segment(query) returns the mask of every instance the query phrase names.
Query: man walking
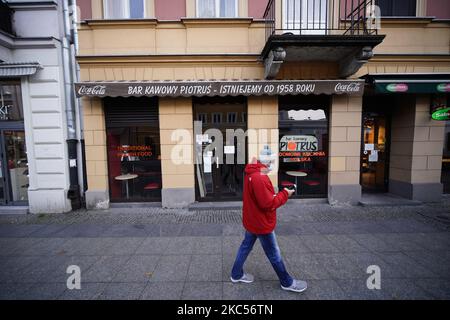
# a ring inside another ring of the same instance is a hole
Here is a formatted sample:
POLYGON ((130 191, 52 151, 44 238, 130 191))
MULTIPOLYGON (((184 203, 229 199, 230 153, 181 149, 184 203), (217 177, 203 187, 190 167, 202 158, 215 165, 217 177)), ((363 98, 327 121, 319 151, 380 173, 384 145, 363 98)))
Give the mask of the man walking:
POLYGON ((275 159, 268 145, 266 145, 259 155, 259 160, 247 165, 245 169, 243 204, 243 225, 246 230, 244 239, 238 251, 236 259, 231 272, 231 281, 234 283, 240 282, 249 283, 253 282, 254 278, 251 274, 244 273, 243 268, 245 261, 252 249, 258 237, 266 255, 273 267, 280 281, 282 289, 297 292, 303 292, 307 287, 307 283, 304 281, 293 279, 287 271, 282 259, 274 231, 276 223, 276 209, 285 204, 294 191, 286 188, 275 194, 273 186, 267 174, 271 171, 275 159))

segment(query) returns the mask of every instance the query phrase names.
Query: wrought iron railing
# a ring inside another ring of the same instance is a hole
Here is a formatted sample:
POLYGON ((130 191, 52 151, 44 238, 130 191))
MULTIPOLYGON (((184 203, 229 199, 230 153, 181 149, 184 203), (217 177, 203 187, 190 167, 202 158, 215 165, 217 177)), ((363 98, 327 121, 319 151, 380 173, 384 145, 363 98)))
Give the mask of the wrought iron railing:
POLYGON ((12 24, 12 14, 13 12, 11 8, 7 5, 5 1, 1 0, 0 1, 0 30, 5 32, 11 34, 13 33, 12 24))
POLYGON ((376 17, 371 13, 376 13, 375 0, 269 0, 264 14, 264 18, 266 22, 266 40, 271 36, 275 34, 316 35, 362 35, 377 34, 377 30, 375 20, 376 17), (276 12, 276 9, 281 10, 281 12, 276 12))

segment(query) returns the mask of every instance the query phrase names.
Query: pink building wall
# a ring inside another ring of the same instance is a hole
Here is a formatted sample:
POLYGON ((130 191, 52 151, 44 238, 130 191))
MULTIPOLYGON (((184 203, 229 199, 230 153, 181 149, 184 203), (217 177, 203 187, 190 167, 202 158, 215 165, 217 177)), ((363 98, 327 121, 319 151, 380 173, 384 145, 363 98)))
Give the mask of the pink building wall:
POLYGON ((155 0, 155 15, 158 20, 178 20, 182 17, 186 17, 186 0, 155 0))
POLYGON ((79 19, 82 20, 92 19, 92 5, 91 0, 77 0, 76 3, 76 4, 80 9, 80 13, 79 11, 80 16, 79 19))
POLYGON ((450 19, 450 1, 448 0, 434 0, 430 1, 431 0, 427 1, 427 16, 435 16, 436 18, 443 19, 450 19))
POLYGON ((264 13, 267 6, 268 0, 248 0, 248 16, 256 19, 260 19, 263 18, 264 13))

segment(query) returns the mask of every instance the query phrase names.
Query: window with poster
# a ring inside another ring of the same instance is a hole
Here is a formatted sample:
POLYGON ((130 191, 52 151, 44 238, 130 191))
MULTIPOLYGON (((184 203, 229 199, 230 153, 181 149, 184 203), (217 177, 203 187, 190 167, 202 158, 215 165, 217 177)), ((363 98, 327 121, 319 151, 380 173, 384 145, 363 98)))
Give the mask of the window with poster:
POLYGON ((279 98, 279 162, 278 181, 280 189, 295 184, 297 185, 296 192, 293 197, 302 198, 326 197, 327 193, 328 158, 328 118, 329 96, 322 95, 318 96, 287 96, 279 98))

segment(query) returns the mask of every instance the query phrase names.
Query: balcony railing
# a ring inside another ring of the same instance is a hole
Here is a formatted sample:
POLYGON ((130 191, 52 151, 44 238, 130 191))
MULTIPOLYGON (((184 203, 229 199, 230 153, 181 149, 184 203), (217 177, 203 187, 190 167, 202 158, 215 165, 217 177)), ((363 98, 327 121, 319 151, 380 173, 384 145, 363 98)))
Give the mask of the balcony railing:
POLYGON ((376 24, 372 12, 376 12, 375 0, 269 0, 264 14, 264 18, 266 22, 266 41, 271 36, 275 34, 314 35, 364 35, 377 34, 376 24), (281 12, 276 12, 276 8, 281 10, 281 12))
POLYGON ((12 14, 13 12, 11 8, 2 0, 0 0, 0 30, 5 32, 11 34, 13 33, 12 26, 12 14))

